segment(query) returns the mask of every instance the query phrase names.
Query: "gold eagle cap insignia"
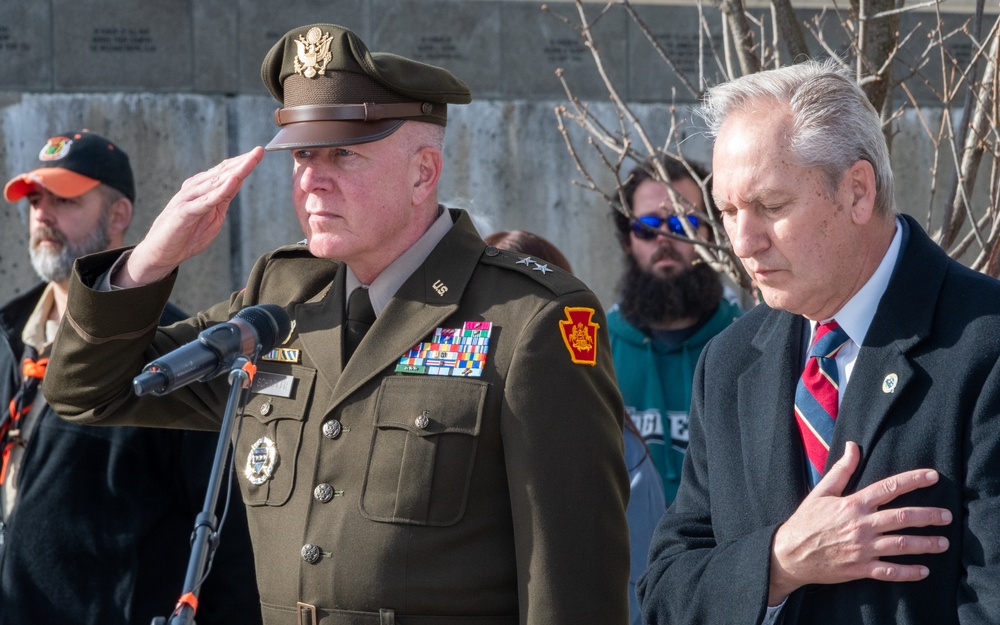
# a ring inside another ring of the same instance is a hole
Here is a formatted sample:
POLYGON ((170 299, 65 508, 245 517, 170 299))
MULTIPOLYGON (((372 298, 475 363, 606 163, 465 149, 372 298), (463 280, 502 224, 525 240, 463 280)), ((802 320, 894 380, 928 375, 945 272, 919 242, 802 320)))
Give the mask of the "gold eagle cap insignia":
POLYGON ((328 33, 323 33, 321 29, 313 26, 304 36, 300 35, 295 41, 297 48, 297 53, 294 63, 294 71, 306 78, 313 78, 318 75, 324 75, 327 65, 332 59, 330 48, 332 41, 332 36, 328 33))

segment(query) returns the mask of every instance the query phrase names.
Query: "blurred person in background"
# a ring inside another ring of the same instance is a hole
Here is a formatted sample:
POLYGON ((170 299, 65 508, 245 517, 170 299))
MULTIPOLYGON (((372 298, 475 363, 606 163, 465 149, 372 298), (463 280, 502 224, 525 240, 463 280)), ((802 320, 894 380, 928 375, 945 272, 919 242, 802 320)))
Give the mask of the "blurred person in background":
MULTIPOLYGON (((190 553, 190 536, 203 505, 218 438, 217 433, 128 427, 98 427, 69 423, 59 418, 40 391, 58 325, 65 314, 72 265, 79 256, 120 247, 132 219, 135 186, 128 156, 116 145, 98 134, 82 130, 52 136, 40 150, 36 169, 12 178, 3 189, 7 202, 28 201, 29 259, 42 282, 0 307, 0 392, 5 408, 0 416, 2 463, 0 479, 0 624, 148 625, 154 617, 169 615, 182 591, 190 553)), ((235 486, 210 575, 201 590, 199 625, 262 622, 245 510, 235 486)), ((167 325, 186 316, 168 303, 159 321, 167 325)))
POLYGON ((611 211, 617 237, 627 262, 617 301, 607 315, 613 356, 620 391, 631 418, 651 452, 662 481, 667 505, 672 501, 679 485, 684 454, 688 443, 688 420, 694 369, 704 345, 742 313, 738 306, 725 297, 721 276, 701 259, 680 220, 685 220, 696 235, 705 240, 711 231, 703 220, 707 210, 704 195, 694 176, 704 181, 708 174, 696 164, 685 164, 668 157, 661 157, 661 164, 669 177, 669 185, 654 178, 652 161, 635 167, 626 179, 621 194, 630 217, 617 210, 611 211))

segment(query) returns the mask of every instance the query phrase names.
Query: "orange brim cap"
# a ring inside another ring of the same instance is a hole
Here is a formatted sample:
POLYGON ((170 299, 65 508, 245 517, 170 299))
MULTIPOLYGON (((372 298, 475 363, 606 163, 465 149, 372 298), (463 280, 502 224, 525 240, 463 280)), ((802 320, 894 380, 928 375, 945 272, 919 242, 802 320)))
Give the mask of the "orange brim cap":
POLYGON ((80 174, 64 168, 41 168, 18 176, 8 182, 4 188, 4 197, 9 202, 19 201, 38 185, 56 195, 65 198, 72 198, 77 197, 97 187, 100 181, 80 174))

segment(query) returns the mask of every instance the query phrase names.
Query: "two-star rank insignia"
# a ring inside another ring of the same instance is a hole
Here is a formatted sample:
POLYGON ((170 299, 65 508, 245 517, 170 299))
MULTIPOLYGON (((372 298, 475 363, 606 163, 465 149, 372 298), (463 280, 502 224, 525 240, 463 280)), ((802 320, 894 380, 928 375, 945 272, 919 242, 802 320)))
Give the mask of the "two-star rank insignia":
POLYGON ((524 265, 527 267, 531 267, 533 271, 538 271, 545 275, 545 274, 554 271, 548 264, 543 263, 528 256, 516 261, 516 265, 524 265))
POLYGON ((570 354, 572 362, 577 364, 596 365, 597 353, 597 331, 600 325, 591 321, 595 312, 594 308, 578 307, 565 307, 566 320, 560 320, 559 324, 563 340, 570 354))

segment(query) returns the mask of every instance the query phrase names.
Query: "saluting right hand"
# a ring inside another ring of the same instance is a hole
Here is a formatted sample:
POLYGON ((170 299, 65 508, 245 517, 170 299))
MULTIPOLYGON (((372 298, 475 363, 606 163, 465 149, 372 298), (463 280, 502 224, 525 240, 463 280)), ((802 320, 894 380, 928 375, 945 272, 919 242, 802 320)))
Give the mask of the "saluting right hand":
POLYGON ((125 266, 112 277, 112 284, 123 287, 141 286, 164 279, 181 263, 203 252, 219 234, 229 205, 247 177, 262 160, 264 152, 260 146, 246 153, 226 160, 214 167, 191 177, 184 182, 180 190, 157 217, 145 237, 134 249, 125 266))

